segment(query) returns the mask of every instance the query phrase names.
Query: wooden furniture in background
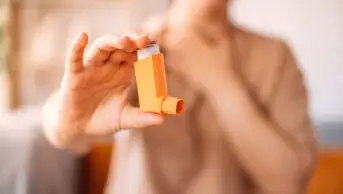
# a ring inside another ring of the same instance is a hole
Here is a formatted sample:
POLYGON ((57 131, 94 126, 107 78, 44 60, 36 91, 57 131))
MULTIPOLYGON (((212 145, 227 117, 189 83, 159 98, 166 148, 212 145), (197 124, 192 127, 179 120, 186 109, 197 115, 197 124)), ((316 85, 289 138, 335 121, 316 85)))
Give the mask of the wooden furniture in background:
MULTIPOLYGON (((320 150, 317 167, 315 172, 309 184, 307 194, 343 194, 343 149, 336 149, 324 148, 320 150)), ((112 147, 111 145, 101 145, 94 148, 93 151, 86 161, 88 161, 85 167, 87 172, 90 172, 88 177, 89 193, 87 194, 102 194, 105 186, 108 174, 112 147)))
POLYGON ((2 83, 2 95, 4 95, 4 109, 7 111, 13 110, 19 106, 19 73, 18 52, 19 44, 18 40, 19 40, 18 34, 19 30, 19 23, 18 2, 10 0, 5 0, 3 5, 6 13, 5 19, 3 39, 4 39, 4 55, 4 63, 2 68, 1 66, 1 71, 0 76, 2 76, 1 80, 5 83, 2 83))
POLYGON ((103 194, 104 190, 107 180, 110 164, 112 152, 112 144, 100 144, 92 148, 91 154, 87 156, 85 164, 85 167, 86 183, 82 185, 86 187, 86 193, 89 194, 103 194))
POLYGON ((343 149, 333 149, 323 148, 320 153, 316 170, 309 185, 307 194, 343 194, 343 149))

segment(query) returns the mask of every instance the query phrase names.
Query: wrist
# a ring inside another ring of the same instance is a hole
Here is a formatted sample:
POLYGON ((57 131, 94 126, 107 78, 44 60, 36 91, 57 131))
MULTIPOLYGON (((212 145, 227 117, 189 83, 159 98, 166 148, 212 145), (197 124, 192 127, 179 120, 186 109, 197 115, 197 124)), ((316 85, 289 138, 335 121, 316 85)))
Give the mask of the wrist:
POLYGON ((89 137, 85 134, 83 133, 79 133, 71 132, 70 128, 66 128, 64 129, 59 129, 55 131, 56 133, 54 134, 55 142, 52 141, 57 148, 66 149, 71 151, 77 155, 81 156, 87 154, 91 150, 92 144, 89 137))
POLYGON ((80 133, 79 127, 72 126, 67 122, 63 122, 58 116, 57 95, 55 94, 50 97, 45 105, 42 110, 42 122, 45 135, 47 139, 54 147, 62 149, 67 149, 71 150, 78 155, 83 155, 87 153, 90 149, 91 145, 86 136, 80 133))

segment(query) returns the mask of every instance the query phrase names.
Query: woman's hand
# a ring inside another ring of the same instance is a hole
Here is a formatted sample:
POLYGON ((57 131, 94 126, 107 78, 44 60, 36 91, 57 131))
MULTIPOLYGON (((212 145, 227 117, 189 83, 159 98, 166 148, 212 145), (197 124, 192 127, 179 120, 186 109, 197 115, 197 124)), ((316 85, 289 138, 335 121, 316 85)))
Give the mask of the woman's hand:
POLYGON ((52 123, 46 123, 48 130, 48 136, 51 141, 57 145, 65 146, 85 136, 99 136, 112 134, 119 130, 129 128, 141 128, 153 125, 160 125, 163 121, 163 116, 142 112, 137 108, 131 107, 127 100, 129 92, 134 76, 134 69, 133 64, 137 59, 136 54, 136 50, 147 46, 152 41, 146 36, 142 35, 133 40, 126 36, 122 37, 118 37, 110 35, 97 39, 91 47, 86 55, 83 54, 88 42, 88 36, 84 33, 75 40, 71 46, 67 54, 65 71, 57 101, 54 106, 50 119, 45 119, 45 122, 49 121, 52 123))

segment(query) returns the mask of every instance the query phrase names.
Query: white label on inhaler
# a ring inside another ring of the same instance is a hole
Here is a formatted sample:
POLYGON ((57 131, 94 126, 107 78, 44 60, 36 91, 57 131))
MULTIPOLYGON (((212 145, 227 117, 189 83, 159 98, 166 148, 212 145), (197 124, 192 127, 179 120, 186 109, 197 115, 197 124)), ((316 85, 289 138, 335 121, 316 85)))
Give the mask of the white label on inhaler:
POLYGON ((150 56, 154 54, 158 54, 160 53, 159 46, 156 44, 151 44, 145 48, 139 49, 138 48, 137 54, 138 60, 140 60, 150 56))

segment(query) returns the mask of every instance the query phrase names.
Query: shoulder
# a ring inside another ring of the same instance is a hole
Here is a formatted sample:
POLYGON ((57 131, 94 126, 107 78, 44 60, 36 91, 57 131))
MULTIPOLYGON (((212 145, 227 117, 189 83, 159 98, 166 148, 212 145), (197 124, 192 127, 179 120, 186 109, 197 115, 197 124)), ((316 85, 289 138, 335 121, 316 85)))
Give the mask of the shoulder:
MULTIPOLYGON (((239 48, 241 55, 242 63, 240 69, 240 71, 243 77, 252 90, 254 91, 262 103, 268 101, 270 96, 276 88, 275 88, 282 74, 285 67, 289 66, 288 59, 293 57, 291 50, 287 43, 283 40, 279 38, 265 35, 255 32, 246 28, 239 27, 235 27, 236 37, 239 43, 239 48)), ((294 62, 292 67, 298 68, 294 62)))
POLYGON ((290 52, 290 47, 288 43, 284 40, 275 36, 262 34, 246 27, 236 26, 235 25, 235 30, 238 37, 241 41, 245 42, 245 47, 249 49, 253 53, 259 54, 261 57, 268 56, 268 58, 272 58, 276 60, 280 59, 290 52))

